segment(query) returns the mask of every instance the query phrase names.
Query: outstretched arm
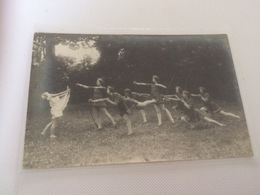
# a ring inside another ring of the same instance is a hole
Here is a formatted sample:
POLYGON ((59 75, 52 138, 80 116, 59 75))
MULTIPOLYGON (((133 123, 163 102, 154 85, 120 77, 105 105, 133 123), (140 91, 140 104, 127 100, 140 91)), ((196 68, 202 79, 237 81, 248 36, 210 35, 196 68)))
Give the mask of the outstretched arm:
POLYGON ((117 103, 113 101, 108 98, 106 98, 106 101, 113 105, 117 105, 117 103))
POLYGON ((159 84, 155 84, 155 85, 166 89, 167 87, 165 85, 159 84))
POLYGON ((186 108, 191 109, 192 108, 192 104, 188 104, 187 102, 182 99, 181 101, 186 108))
POLYGON ((107 101, 107 98, 102 98, 98 99, 94 99, 96 100, 90 99, 89 98, 89 102, 93 102, 94 103, 107 101))
POLYGON ((67 85, 67 89, 65 91, 55 94, 50 94, 52 98, 53 97, 60 96, 64 96, 66 94, 67 90, 71 90, 70 89, 67 85))
POLYGON ((125 102, 138 103, 138 101, 134 99, 127 97, 128 98, 124 98, 124 100, 125 102))
POLYGON ((133 84, 135 85, 146 86, 150 86, 152 84, 148 83, 141 83, 134 81, 133 84))
POLYGON ((191 94, 191 96, 196 97, 201 97, 201 94, 191 94))

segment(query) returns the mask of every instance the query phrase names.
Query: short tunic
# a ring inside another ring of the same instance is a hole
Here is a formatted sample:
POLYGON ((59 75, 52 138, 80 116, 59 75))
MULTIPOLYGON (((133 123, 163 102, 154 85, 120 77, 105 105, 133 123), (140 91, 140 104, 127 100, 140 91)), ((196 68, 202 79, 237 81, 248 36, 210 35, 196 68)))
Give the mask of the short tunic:
POLYGON ((57 109, 55 105, 57 105, 59 103, 60 99, 57 95, 56 97, 52 97, 49 101, 51 108, 50 112, 52 117, 52 119, 58 118, 62 116, 63 116, 63 110, 58 108, 57 109))
POLYGON ((190 100, 185 101, 190 107, 191 108, 187 108, 183 103, 184 110, 183 108, 184 116, 184 117, 187 121, 192 122, 197 122, 201 120, 205 117, 201 111, 197 109, 194 108, 194 103, 192 98, 188 99, 190 100))
POLYGON ((124 97, 117 93, 115 93, 109 98, 113 99, 111 100, 117 103, 118 110, 121 117, 122 116, 126 114, 129 114, 130 110, 126 104, 124 100, 124 97))
MULTIPOLYGON (((102 88, 94 87, 93 98, 92 96, 93 100, 101 99, 105 97, 106 92, 106 88, 102 88)), ((106 107, 106 103, 103 101, 101 102, 92 102, 91 105, 96 108, 106 107)))
POLYGON ((206 108, 206 112, 213 113, 217 113, 221 111, 221 109, 216 103, 211 100, 209 93, 203 93, 205 94, 201 94, 202 98, 206 99, 205 98, 207 99, 206 103, 203 99, 202 101, 204 102, 204 107, 206 108))
POLYGON ((164 103, 163 98, 163 96, 161 92, 162 87, 159 86, 155 84, 150 84, 151 88, 151 97, 157 101, 157 104, 162 104, 164 103))

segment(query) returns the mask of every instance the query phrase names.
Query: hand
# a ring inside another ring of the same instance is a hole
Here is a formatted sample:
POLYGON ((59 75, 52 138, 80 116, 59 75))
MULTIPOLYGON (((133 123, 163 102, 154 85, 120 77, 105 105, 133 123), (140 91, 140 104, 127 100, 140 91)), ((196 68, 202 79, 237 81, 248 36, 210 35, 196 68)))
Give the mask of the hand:
POLYGON ((136 85, 138 83, 135 81, 133 81, 133 84, 136 85))
POLYGON ((89 102, 92 102, 92 99, 89 99, 89 102))
POLYGON ((80 86, 82 84, 76 83, 76 86, 80 86))

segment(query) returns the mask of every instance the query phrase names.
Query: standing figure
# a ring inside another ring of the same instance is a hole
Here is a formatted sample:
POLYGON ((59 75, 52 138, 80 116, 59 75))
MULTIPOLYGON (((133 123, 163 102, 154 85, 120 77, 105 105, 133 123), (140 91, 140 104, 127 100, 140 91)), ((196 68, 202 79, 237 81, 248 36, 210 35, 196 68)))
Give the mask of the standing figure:
POLYGON ((127 103, 132 103, 136 105, 136 106, 143 107, 147 106, 149 104, 155 103, 155 100, 150 100, 143 102, 139 102, 136 100, 130 98, 126 98, 122 96, 118 93, 116 93, 113 87, 109 86, 107 89, 107 93, 109 96, 109 98, 105 98, 96 100, 90 100, 90 102, 102 102, 106 101, 112 104, 117 106, 120 116, 125 120, 128 131, 128 134, 126 135, 130 135, 133 133, 131 120, 129 116, 130 110, 126 104, 127 103))
POLYGON ((180 101, 183 105, 183 111, 184 115, 181 118, 181 120, 188 124, 191 128, 192 130, 195 126, 191 123, 193 122, 197 122, 203 119, 204 120, 210 123, 212 123, 224 127, 222 126, 227 126, 217 121, 205 116, 200 110, 194 108, 194 103, 192 98, 191 97, 189 92, 187 91, 183 91, 182 96, 184 98, 180 99, 180 101))
MULTIPOLYGON (((116 126, 116 123, 113 118, 108 112, 106 108, 106 104, 103 100, 103 102, 93 102, 92 106, 95 114, 97 117, 97 123, 98 129, 102 129, 101 116, 101 112, 112 122, 113 126, 116 126)), ((86 89, 93 89, 94 91, 92 99, 94 100, 101 99, 105 98, 106 93, 106 89, 104 86, 104 81, 102 78, 98 78, 96 82, 96 86, 89 86, 77 83, 76 85, 82 87, 86 89)))
POLYGON ((41 133, 43 135, 45 135, 47 130, 50 128, 50 138, 54 138, 56 137, 54 133, 56 126, 57 121, 62 115, 63 117, 63 111, 66 107, 70 97, 70 89, 67 85, 67 89, 65 91, 55 94, 51 94, 47 92, 45 92, 41 95, 42 99, 44 99, 48 100, 51 108, 50 113, 51 111, 52 120, 46 125, 44 129, 41 133))
MULTIPOLYGON (((143 101, 147 100, 150 96, 149 94, 143 93, 132 92, 130 89, 125 89, 124 91, 126 99, 127 98, 131 98, 140 102, 143 101)), ((143 123, 147 123, 146 113, 145 112, 144 107, 136 106, 136 107, 140 112, 142 116, 143 120, 143 123)))
POLYGON ((174 123, 174 120, 171 114, 167 108, 165 107, 163 99, 163 96, 161 92, 161 89, 166 89, 166 86, 159 84, 159 77, 155 75, 152 78, 152 83, 139 83, 135 81, 134 82, 135 85, 146 86, 150 86, 151 88, 151 98, 155 99, 156 101, 156 103, 154 105, 155 110, 156 110, 158 121, 158 125, 161 126, 162 124, 162 119, 161 110, 165 111, 171 123, 174 123))
POLYGON ((191 94, 191 96, 198 97, 200 97, 204 104, 204 105, 200 110, 206 113, 208 113, 207 112, 212 114, 219 113, 225 116, 229 116, 235 118, 240 119, 240 117, 232 113, 223 111, 216 103, 212 101, 210 96, 209 94, 204 87, 199 87, 199 94, 191 94))

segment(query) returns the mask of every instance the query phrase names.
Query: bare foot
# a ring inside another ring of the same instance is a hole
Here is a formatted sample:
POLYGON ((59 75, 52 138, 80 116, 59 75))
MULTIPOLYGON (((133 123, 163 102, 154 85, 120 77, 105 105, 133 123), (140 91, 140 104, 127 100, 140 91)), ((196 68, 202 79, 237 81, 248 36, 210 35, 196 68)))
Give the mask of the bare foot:
POLYGON ((128 134, 128 136, 133 134, 133 132, 128 132, 127 136, 128 134))
POLYGON ((45 135, 45 132, 41 132, 41 135, 45 135))
POLYGON ((54 135, 50 135, 51 140, 52 139, 56 138, 56 136, 54 135))

